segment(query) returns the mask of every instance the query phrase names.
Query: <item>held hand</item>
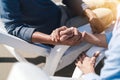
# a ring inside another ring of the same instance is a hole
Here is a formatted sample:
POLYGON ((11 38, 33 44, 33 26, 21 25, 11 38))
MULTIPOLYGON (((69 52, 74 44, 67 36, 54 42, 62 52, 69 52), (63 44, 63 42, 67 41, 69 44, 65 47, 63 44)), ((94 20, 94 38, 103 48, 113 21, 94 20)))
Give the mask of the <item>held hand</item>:
MULTIPOLYGON (((73 33, 72 35, 68 34, 70 35, 62 35, 60 38, 60 40, 61 44, 68 45, 76 45, 80 44, 80 43, 82 40, 82 33, 81 33, 76 29, 78 28, 73 28, 71 29, 73 33)), ((68 31, 69 31, 69 30, 68 29, 68 31)))
POLYGON ((80 71, 81 69, 84 74, 92 73, 96 72, 94 70, 94 68, 96 60, 99 55, 99 52, 96 52, 92 58, 91 56, 91 58, 86 55, 85 53, 81 54, 80 58, 77 60, 76 66, 80 68, 80 71))
POLYGON ((73 37, 74 33, 74 27, 70 27, 72 28, 69 28, 65 30, 60 32, 60 37, 61 35, 60 40, 60 41, 64 41, 72 37, 73 37))
POLYGON ((73 31, 74 33, 74 28, 73 27, 69 28, 65 27, 67 26, 63 26, 61 27, 56 29, 52 32, 50 36, 51 36, 52 41, 53 41, 57 42, 66 40, 74 35, 73 31))
POLYGON ((52 32, 50 36, 51 36, 52 41, 58 42, 60 38, 60 32, 66 30, 68 28, 66 26, 62 26, 62 27, 56 29, 52 32))
POLYGON ((78 28, 70 27, 72 28, 63 27, 65 26, 58 28, 51 33, 53 34, 50 35, 52 39, 52 41, 56 44, 69 45, 76 45, 80 43, 82 39, 80 38, 82 38, 82 34, 76 29, 78 28))

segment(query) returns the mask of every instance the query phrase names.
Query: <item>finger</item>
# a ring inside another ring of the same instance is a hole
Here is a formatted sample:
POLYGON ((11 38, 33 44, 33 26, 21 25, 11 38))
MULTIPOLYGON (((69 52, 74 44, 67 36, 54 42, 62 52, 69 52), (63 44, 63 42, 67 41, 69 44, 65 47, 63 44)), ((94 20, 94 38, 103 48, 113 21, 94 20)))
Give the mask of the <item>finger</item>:
POLYGON ((77 64, 81 63, 82 65, 83 61, 82 58, 80 58, 76 60, 75 64, 77 64))
POLYGON ((55 32, 55 41, 57 42, 59 40, 60 36, 59 31, 60 33, 59 29, 56 29, 55 32))
POLYGON ((53 41, 55 41, 55 31, 53 31, 51 35, 52 42, 53 41))
POLYGON ((74 35, 71 34, 69 35, 64 35, 60 37, 60 41, 64 41, 68 39, 74 35))
POLYGON ((83 38, 85 37, 86 33, 86 31, 83 31, 81 34, 83 38))
POLYGON ((82 33, 80 32, 78 32, 78 34, 80 37, 81 39, 82 37, 82 33))
POLYGON ((74 35, 78 35, 79 33, 77 32, 79 32, 76 27, 75 29, 74 27, 74 35))
POLYGON ((73 43, 80 41, 80 36, 78 35, 74 35, 74 36, 70 38, 73 43))
POLYGON ((60 31, 65 30, 68 28, 65 26, 63 26, 59 28, 60 31))
POLYGON ((82 59, 83 61, 85 57, 86 57, 88 56, 84 53, 83 55, 82 53, 82 59))
POLYGON ((58 42, 59 38, 60 38, 59 31, 60 30, 56 29, 54 34, 54 38, 55 42, 58 42))
POLYGON ((60 37, 60 41, 64 41, 68 39, 70 37, 66 35, 64 35, 60 37))
POLYGON ((83 51, 78 57, 79 60, 82 55, 83 53, 83 51))
POLYGON ((68 35, 73 34, 73 28, 69 28, 65 30, 60 32, 60 36, 67 34, 68 35))
POLYGON ((79 41, 81 40, 82 36, 82 34, 76 29, 78 28, 74 28, 74 35, 73 40, 78 42, 79 41))
POLYGON ((82 55, 82 53, 77 57, 76 61, 77 63, 82 55))
POLYGON ((79 62, 75 63, 76 66, 80 68, 82 64, 81 61, 77 61, 79 62))
POLYGON ((56 29, 55 32, 56 35, 54 36, 56 37, 55 40, 56 41, 58 41, 60 38, 60 32, 67 29, 67 27, 66 26, 62 26, 62 27, 56 29))
POLYGON ((93 56, 91 59, 91 61, 94 65, 96 61, 96 60, 99 55, 99 51, 97 51, 93 56))
POLYGON ((78 60, 81 61, 82 64, 85 57, 86 57, 85 53, 83 53, 79 56, 78 60))

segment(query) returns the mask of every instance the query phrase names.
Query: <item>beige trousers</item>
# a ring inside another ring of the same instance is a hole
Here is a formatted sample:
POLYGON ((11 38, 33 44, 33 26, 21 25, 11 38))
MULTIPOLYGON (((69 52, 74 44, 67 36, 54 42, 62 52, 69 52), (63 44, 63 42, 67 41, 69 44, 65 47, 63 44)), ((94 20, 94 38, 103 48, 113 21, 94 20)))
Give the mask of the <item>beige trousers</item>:
MULTIPOLYGON (((116 17, 116 7, 115 3, 116 5, 115 1, 117 0, 96 0, 98 1, 94 0, 82 0, 90 7, 91 11, 92 9, 93 11, 103 23, 105 26, 106 27, 108 27, 116 17), (114 2, 111 2, 112 1, 114 2)), ((61 23, 62 21, 61 25, 66 25, 71 27, 71 26, 75 27, 79 27, 80 26, 88 23, 88 21, 86 17, 82 16, 82 15, 78 17, 78 16, 70 18, 67 16, 66 11, 67 13, 66 9, 62 8, 61 7, 62 14, 62 18, 61 23)))
MULTIPOLYGON (((103 8, 99 8, 92 11, 98 16, 98 17, 105 26, 106 27, 107 27, 112 23, 113 19, 113 15, 110 9, 103 8)), ((67 20, 67 25, 72 26, 78 27, 87 23, 89 23, 86 17, 78 16, 80 17, 75 17, 71 19, 68 21, 67 20)), ((98 25, 99 25, 99 24, 98 23, 98 25)))
POLYGON ((117 7, 117 6, 120 2, 119 0, 96 0, 98 1, 94 0, 83 0, 84 4, 85 2, 89 7, 89 8, 93 10, 93 9, 102 8, 107 8, 111 10, 113 14, 114 19, 116 19, 117 7))

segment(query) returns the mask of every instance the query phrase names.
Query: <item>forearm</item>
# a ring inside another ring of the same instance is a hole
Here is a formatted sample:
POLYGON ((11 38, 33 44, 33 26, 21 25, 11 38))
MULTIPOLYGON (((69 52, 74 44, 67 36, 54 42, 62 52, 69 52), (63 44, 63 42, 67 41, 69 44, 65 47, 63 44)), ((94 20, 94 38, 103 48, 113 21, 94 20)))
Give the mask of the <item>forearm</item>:
POLYGON ((32 42, 35 43, 39 43, 50 44, 55 45, 58 44, 54 41, 52 41, 51 36, 40 32, 34 32, 32 36, 32 42))
POLYGON ((108 45, 106 40, 106 36, 103 34, 93 34, 87 33, 85 32, 83 37, 84 41, 86 41, 87 42, 98 46, 107 48, 108 45))
POLYGON ((15 36, 20 38, 28 42, 31 42, 31 36, 33 33, 35 29, 36 28, 31 27, 23 22, 23 20, 21 10, 20 4, 18 0, 12 0, 14 1, 6 0, 1 0, 0 3, 0 5, 3 7, 0 7, 0 16, 2 16, 1 22, 2 21, 5 25, 5 27, 8 33, 15 36))

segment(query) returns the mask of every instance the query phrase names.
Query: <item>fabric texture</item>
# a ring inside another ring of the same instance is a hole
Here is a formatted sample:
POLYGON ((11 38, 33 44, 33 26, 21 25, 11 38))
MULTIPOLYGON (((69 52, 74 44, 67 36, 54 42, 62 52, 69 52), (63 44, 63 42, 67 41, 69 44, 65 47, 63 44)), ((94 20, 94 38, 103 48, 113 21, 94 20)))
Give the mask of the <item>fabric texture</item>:
POLYGON ((35 30, 48 34, 50 34, 52 31, 53 30, 57 28, 58 27, 60 27, 60 19, 61 15, 60 8, 50 0, 11 0, 13 1, 7 0, 0 0, 0 15, 2 19, 2 20, 5 24, 7 26, 5 26, 8 32, 9 33, 13 35, 23 39, 29 42, 31 42, 31 36, 34 31, 35 30), (30 4, 25 4, 28 3, 30 4))
MULTIPOLYGON (((104 30, 109 27, 109 26, 112 22, 114 19, 115 17, 116 19, 115 11, 116 13, 115 9, 116 11, 115 7, 116 9, 116 5, 114 5, 110 8, 111 5, 115 3, 111 3, 108 1, 105 2, 105 0, 96 0, 98 1, 94 0, 80 0, 82 1, 78 3, 82 3, 80 5, 83 3, 87 4, 90 9, 94 12, 101 21, 103 23, 104 27, 100 27, 104 29, 101 30, 104 30), (110 3, 107 3, 108 2, 110 3)), ((82 15, 78 17, 75 17, 69 20, 67 23, 68 26, 73 26, 78 27, 85 24, 89 22, 85 16, 82 15)), ((72 3, 72 0, 71 1, 67 0, 63 0, 63 2, 64 4, 69 6, 69 3, 72 3)), ((84 11, 82 9, 81 7, 81 11, 84 11)))
POLYGON ((81 0, 84 2, 89 6, 89 8, 93 10, 99 8, 107 8, 111 10, 113 14, 114 19, 116 19, 117 11, 117 6, 119 2, 119 0, 96 0, 98 1, 94 0, 81 0))
POLYGON ((108 32, 106 33, 105 34, 107 43, 109 44, 110 41, 112 37, 112 32, 108 32))
MULTIPOLYGON (((1 19, 5 24, 6 25, 5 28, 7 29, 8 33, 18 37, 29 42, 31 42, 31 37, 34 31, 39 31, 44 33, 49 34, 55 29, 61 26, 65 26, 64 25, 71 27, 71 26, 76 27, 82 26, 83 25, 87 23, 89 23, 88 22, 87 18, 82 16, 76 17, 72 15, 71 14, 69 10, 64 6, 65 7, 60 7, 54 3, 50 0, 34 0, 36 1, 30 0, 12 0, 14 1, 6 0, 0 0, 0 15, 1 19), (26 6, 26 3, 30 3, 28 4, 26 6)), ((111 13, 111 12, 107 10, 108 11, 104 10, 104 12, 102 12, 106 14, 101 14, 97 13, 97 9, 96 12, 94 9, 94 11, 96 14, 101 20, 101 21, 105 21, 103 22, 108 25, 108 23, 110 23, 112 19, 110 15, 111 13)), ((62 1, 66 1, 68 0, 64 0, 62 1)), ((99 12, 101 12, 100 10, 99 12)))
MULTIPOLYGON (((120 37, 120 23, 119 18, 116 22, 114 30, 113 29, 112 37, 108 46, 108 49, 105 53, 105 57, 106 57, 103 68, 102 68, 100 76, 97 75, 92 73, 87 74, 83 76, 84 80, 119 80, 120 78, 120 58, 119 53, 120 55, 120 48, 119 50, 120 46, 120 41, 119 43, 120 37)), ((119 8, 120 10, 120 7, 119 8)), ((119 16, 119 13, 118 14, 119 16)), ((120 19, 120 16, 119 17, 120 19)))

